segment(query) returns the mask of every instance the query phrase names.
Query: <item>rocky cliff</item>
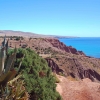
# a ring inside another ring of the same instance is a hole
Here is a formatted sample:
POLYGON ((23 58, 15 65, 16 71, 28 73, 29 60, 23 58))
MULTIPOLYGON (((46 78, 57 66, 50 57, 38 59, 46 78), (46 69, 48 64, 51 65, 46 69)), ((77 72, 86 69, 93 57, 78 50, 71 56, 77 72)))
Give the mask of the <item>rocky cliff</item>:
MULTIPOLYGON (((12 48, 16 47, 15 46, 15 44, 17 48, 22 47, 23 48, 27 48, 28 47, 32 49, 40 52, 45 53, 46 49, 48 51, 50 51, 50 49, 56 52, 60 52, 65 53, 66 52, 71 54, 84 55, 85 57, 85 55, 82 51, 78 51, 74 48, 70 46, 66 46, 65 44, 61 42, 57 39, 42 38, 34 38, 28 39, 30 38, 25 38, 22 40, 17 40, 16 42, 16 38, 11 38, 13 39, 9 39, 9 46, 12 48), (42 50, 39 50, 40 49, 42 50)), ((2 42, 2 38, 1 37, 0 42, 2 42)))
POLYGON ((52 72, 59 74, 59 73, 63 73, 63 70, 59 68, 59 67, 53 60, 49 58, 45 58, 48 64, 48 65, 52 70, 52 72))
MULTIPOLYGON (((48 63, 49 67, 51 67, 52 71, 57 73, 57 74, 61 73, 65 76, 67 76, 65 77, 71 76, 71 77, 76 79, 79 80, 86 78, 88 78, 92 81, 98 81, 99 83, 100 79, 100 75, 99 70, 97 71, 96 68, 92 68, 94 67, 90 65, 89 67, 88 65, 90 63, 86 63, 88 64, 86 65, 84 66, 78 59, 72 58, 67 58, 67 56, 65 60, 64 57, 62 61, 62 58, 55 57, 57 58, 53 59, 55 58, 48 58, 50 59, 46 58, 46 59, 48 63), (56 61, 59 60, 58 62, 56 61)), ((92 61, 91 65, 93 63, 92 61)), ((98 70, 99 68, 99 67, 98 65, 98 70)), ((90 58, 89 60, 91 60, 90 58)), ((100 61, 99 62, 100 64, 100 61)))
POLYGON ((45 39, 45 41, 50 43, 52 46, 61 50, 69 53, 81 55, 85 55, 82 51, 78 51, 74 48, 70 46, 66 46, 65 44, 61 42, 57 39, 45 39))

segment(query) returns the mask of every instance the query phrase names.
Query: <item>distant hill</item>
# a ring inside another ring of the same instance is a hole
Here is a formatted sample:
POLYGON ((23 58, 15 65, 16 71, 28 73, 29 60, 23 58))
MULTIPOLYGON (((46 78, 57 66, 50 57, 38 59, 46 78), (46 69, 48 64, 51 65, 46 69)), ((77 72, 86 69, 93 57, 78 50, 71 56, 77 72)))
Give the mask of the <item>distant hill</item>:
POLYGON ((28 37, 41 38, 39 37, 43 38, 41 37, 46 38, 76 38, 73 36, 62 36, 50 35, 36 34, 37 33, 27 32, 18 31, 8 30, 0 30, 0 36, 5 36, 3 35, 10 36, 19 36, 28 37))

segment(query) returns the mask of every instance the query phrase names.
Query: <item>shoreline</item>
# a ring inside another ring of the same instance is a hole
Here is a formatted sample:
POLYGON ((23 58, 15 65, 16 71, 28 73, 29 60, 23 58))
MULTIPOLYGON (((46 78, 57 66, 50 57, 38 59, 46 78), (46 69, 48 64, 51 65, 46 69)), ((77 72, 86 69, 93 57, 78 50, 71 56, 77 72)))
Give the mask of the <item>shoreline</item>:
POLYGON ((58 38, 59 41, 62 42, 67 46, 71 46, 75 48, 80 51, 80 50, 84 52, 88 57, 100 59, 100 58, 99 54, 100 55, 99 49, 100 49, 98 44, 99 44, 100 39, 99 41, 100 37, 78 37, 76 38, 58 38))

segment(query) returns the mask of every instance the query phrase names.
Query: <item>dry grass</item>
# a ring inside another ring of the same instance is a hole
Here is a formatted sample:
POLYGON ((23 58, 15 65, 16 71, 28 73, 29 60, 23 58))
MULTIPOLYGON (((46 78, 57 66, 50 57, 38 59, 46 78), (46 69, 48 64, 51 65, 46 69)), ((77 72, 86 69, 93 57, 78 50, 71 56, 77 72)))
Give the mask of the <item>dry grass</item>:
POLYGON ((56 74, 54 72, 53 74, 56 80, 56 83, 60 83, 60 81, 56 74))
POLYGON ((77 79, 70 76, 68 76, 67 79, 71 81, 77 81, 77 79))

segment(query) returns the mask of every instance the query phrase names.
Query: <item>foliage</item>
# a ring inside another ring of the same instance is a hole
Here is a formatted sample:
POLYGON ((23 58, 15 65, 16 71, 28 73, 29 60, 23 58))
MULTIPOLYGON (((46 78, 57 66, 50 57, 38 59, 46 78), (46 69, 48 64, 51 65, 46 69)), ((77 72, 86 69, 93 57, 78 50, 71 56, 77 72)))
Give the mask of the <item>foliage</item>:
MULTIPOLYGON (((25 85, 27 90, 30 94, 31 98, 31 100, 61 100, 61 98, 59 94, 58 93, 57 91, 56 93, 56 86, 55 81, 56 83, 55 77, 52 75, 51 70, 48 66, 46 61, 42 58, 38 56, 39 55, 35 53, 35 52, 28 48, 26 49, 20 49, 22 48, 18 49, 18 51, 17 56, 23 54, 26 56, 24 57, 22 62, 20 71, 18 72, 22 72, 24 80, 25 80, 25 85)), ((17 58, 16 63, 19 63, 19 60, 22 60, 19 58, 21 57, 17 58)))
POLYGON ((54 72, 53 74, 55 78, 57 84, 58 83, 60 82, 60 81, 56 74, 54 72))
MULTIPOLYGON (((26 91, 26 90, 24 86, 24 81, 20 79, 21 75, 18 75, 17 77, 8 82, 2 95, 1 96, 2 100, 28 100, 29 96, 27 92, 26 91)), ((3 89, 2 86, 1 88, 3 89)))
POLYGON ((16 37, 16 39, 14 40, 19 41, 20 39, 20 37, 16 37))
MULTIPOLYGON (((22 98, 26 97, 24 98, 29 98, 25 96, 25 88, 23 89, 22 86, 23 88, 23 83, 21 85, 20 82, 23 82, 22 81, 23 80, 19 81, 19 80, 16 82, 15 78, 12 83, 15 83, 12 85, 8 86, 8 83, 16 76, 17 72, 14 68, 15 61, 16 59, 16 55, 17 49, 15 48, 13 52, 9 55, 8 54, 8 41, 7 44, 5 38, 4 41, 3 40, 2 45, 0 51, 0 98, 3 100, 25 100, 22 98), (23 91, 18 92, 20 91, 17 91, 21 89, 23 91), (19 82, 19 87, 18 85, 17 87, 18 84, 19 82), (20 89, 19 88, 20 86, 20 89)), ((18 70, 20 67, 19 65, 18 70)))

